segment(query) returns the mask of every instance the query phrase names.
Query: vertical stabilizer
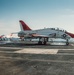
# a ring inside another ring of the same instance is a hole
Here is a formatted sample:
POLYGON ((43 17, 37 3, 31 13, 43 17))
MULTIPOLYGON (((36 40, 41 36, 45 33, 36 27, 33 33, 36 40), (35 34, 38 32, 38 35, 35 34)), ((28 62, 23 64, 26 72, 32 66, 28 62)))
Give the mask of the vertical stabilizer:
POLYGON ((20 23, 21 31, 31 30, 26 23, 21 20, 19 21, 20 23))

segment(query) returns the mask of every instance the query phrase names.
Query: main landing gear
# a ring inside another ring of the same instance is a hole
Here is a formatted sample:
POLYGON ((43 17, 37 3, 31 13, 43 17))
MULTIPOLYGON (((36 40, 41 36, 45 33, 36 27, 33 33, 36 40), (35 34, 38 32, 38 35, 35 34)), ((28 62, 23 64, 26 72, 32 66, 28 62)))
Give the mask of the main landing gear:
POLYGON ((46 45, 46 44, 48 40, 48 38, 39 38, 39 40, 38 44, 41 45, 46 45))

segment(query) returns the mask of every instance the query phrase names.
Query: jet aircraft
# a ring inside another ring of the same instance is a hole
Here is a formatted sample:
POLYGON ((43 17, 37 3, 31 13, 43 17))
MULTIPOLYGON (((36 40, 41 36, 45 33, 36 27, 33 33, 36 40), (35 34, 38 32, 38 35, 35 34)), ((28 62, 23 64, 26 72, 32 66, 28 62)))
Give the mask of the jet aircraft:
MULTIPOLYGON (((19 36, 21 40, 24 40, 24 38, 39 38, 38 44, 46 44, 47 43, 49 38, 61 38, 66 40, 66 45, 69 45, 69 40, 70 38, 74 38, 74 34, 70 33, 65 30, 62 30, 58 28, 47 28, 35 30, 32 30, 26 23, 21 20, 20 21, 19 20, 20 24, 21 31, 18 32, 18 38, 19 36)), ((12 34, 13 34, 13 33, 12 32, 12 34)))

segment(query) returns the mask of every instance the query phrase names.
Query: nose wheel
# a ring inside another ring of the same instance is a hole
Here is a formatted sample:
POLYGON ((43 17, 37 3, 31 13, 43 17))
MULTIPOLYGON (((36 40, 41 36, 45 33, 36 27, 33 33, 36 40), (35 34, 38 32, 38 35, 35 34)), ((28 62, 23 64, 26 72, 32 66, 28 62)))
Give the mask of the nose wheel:
POLYGON ((69 44, 69 42, 66 42, 67 47, 69 44))
POLYGON ((67 39, 66 44, 68 47, 69 43, 69 40, 67 39))

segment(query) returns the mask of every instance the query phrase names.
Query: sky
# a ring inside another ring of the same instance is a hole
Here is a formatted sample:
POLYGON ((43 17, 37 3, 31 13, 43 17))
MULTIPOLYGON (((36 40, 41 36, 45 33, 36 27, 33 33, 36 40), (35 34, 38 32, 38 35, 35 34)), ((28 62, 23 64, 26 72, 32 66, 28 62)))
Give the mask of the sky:
POLYGON ((0 35, 4 34, 5 35, 9 34, 13 32, 18 32, 20 31, 20 27, 19 20, 23 20, 30 28, 34 30, 37 29, 47 28, 56 27, 64 29, 70 32, 74 33, 74 0, 0 0, 0 35))

